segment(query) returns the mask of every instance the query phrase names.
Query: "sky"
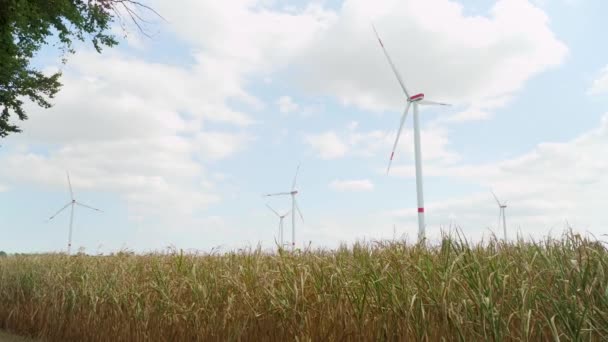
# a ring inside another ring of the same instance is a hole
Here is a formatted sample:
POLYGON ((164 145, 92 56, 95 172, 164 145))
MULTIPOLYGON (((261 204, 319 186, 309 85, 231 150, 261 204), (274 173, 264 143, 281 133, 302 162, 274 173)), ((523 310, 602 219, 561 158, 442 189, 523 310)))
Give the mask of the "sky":
MULTIPOLYGON (((61 70, 63 87, 50 110, 27 104, 30 120, 21 123, 23 132, 2 140, 0 150, 0 249, 9 252, 57 252, 66 250, 69 218, 67 210, 49 222, 48 218, 71 200, 65 176, 69 169, 76 200, 104 211, 100 213, 77 206, 74 219, 73 247, 92 254, 124 250, 147 252, 172 248, 207 251, 257 247, 274 248, 279 220, 264 204, 283 212, 290 208, 289 197, 265 199, 263 193, 289 191, 298 164, 298 202, 305 220, 297 220, 297 247, 331 248, 343 243, 399 238, 416 239, 417 215, 412 119, 408 117, 390 174, 386 174, 387 161, 406 100, 370 28, 373 21, 411 92, 422 92, 430 99, 452 103, 451 107, 423 107, 420 111, 427 234, 432 241, 452 227, 457 227, 473 242, 501 232, 498 226, 499 210, 490 191, 507 203, 508 238, 558 236, 567 228, 602 239, 608 228, 608 216, 603 211, 608 198, 608 44, 601 44, 608 29, 604 16, 608 3, 602 0, 342 0, 233 0, 220 2, 213 0, 145 1, 161 14, 164 20, 143 12, 150 20, 144 36, 127 23, 126 32, 115 26, 121 44, 98 55, 90 44, 77 44, 77 53, 61 65, 61 52, 50 46, 43 49, 33 63, 46 72, 61 70)), ((290 237, 290 218, 284 235, 290 237)))

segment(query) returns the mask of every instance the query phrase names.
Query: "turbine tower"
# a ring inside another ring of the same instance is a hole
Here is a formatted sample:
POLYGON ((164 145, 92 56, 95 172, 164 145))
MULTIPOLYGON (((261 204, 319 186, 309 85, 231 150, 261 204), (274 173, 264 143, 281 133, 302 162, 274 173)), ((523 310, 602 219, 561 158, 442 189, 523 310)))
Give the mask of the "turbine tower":
POLYGON ((296 191, 297 179, 299 173, 300 165, 298 165, 293 181, 291 191, 287 192, 276 193, 264 195, 265 197, 282 196, 287 196, 287 195, 291 196, 292 208, 291 212, 292 214, 292 242, 291 240, 292 247, 292 251, 295 250, 296 236, 296 225, 295 212, 297 211, 299 215, 304 223, 304 219, 296 200, 296 195, 299 193, 297 189, 296 191))
POLYGON ((84 204, 80 202, 75 199, 71 184, 69 173, 66 171, 71 200, 63 207, 47 220, 50 221, 54 219, 54 218, 67 208, 70 207, 69 235, 68 238, 67 254, 70 255, 71 251, 72 237, 73 226, 74 212, 74 207, 77 205, 94 211, 103 212, 100 210, 84 204))
POLYGON ((284 218, 288 216, 291 212, 291 211, 286 212, 285 214, 281 214, 273 208, 268 204, 265 205, 279 218, 278 243, 279 241, 281 248, 285 248, 284 239, 284 218))
POLYGON ((506 215, 505 211, 507 207, 506 202, 501 203, 493 191, 491 191, 497 204, 499 208, 499 212, 498 225, 500 227, 501 220, 502 221, 504 237, 504 240, 506 243, 507 239, 506 216, 506 215))
POLYGON ((401 118, 400 124, 392 150, 387 170, 387 175, 390 169, 397 145, 399 141, 402 130, 407 117, 411 105, 413 108, 413 117, 414 133, 415 153, 416 181, 418 213, 418 241, 423 242, 426 236, 425 231, 423 186, 422 169, 422 159, 419 122, 419 105, 428 105, 449 106, 449 104, 426 100, 423 93, 419 93, 411 96, 406 87, 399 72, 396 67, 386 49, 374 25, 372 25, 374 32, 390 65, 406 97, 407 102, 401 118))

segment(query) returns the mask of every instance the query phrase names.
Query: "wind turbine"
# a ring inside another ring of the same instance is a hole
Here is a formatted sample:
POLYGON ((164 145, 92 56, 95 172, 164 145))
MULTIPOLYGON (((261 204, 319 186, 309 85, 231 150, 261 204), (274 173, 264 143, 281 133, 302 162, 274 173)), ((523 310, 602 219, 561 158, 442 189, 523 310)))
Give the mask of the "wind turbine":
POLYGON ((76 205, 99 212, 103 212, 100 210, 92 207, 79 202, 75 199, 71 184, 69 173, 66 171, 67 178, 71 197, 71 199, 68 203, 52 216, 47 220, 50 221, 54 219, 54 218, 67 208, 70 207, 69 235, 68 240, 67 254, 70 255, 71 251, 72 233, 73 222, 74 214, 74 208, 76 205))
POLYGON ((411 96, 406 87, 399 72, 394 64, 383 43, 374 25, 372 25, 374 32, 391 67, 406 97, 407 103, 401 118, 400 124, 392 150, 387 170, 387 174, 389 173, 397 145, 399 141, 402 130, 407 117, 410 106, 413 106, 414 135, 415 151, 416 181, 418 212, 418 241, 422 242, 425 238, 424 204, 423 191, 422 167, 421 162, 422 161, 420 135, 418 105, 428 105, 449 106, 449 104, 426 100, 423 93, 419 93, 411 96))
POLYGON ((499 215, 498 222, 500 227, 501 218, 502 220, 503 229, 504 235, 504 239, 505 243, 507 240, 507 236, 506 219, 505 209, 507 208, 506 202, 501 203, 494 192, 492 191, 491 191, 495 199, 497 204, 499 207, 499 215))
POLYGON ((291 240, 292 246, 292 251, 295 249, 296 233, 295 229, 296 225, 295 213, 296 209, 302 221, 305 221, 297 203, 295 196, 299 193, 296 189, 297 179, 300 167, 300 165, 298 165, 292 184, 292 188, 290 192, 286 192, 276 193, 264 195, 266 197, 280 196, 284 196, 291 195, 292 209, 291 211, 292 215, 292 242, 291 240))
POLYGON ((274 209, 268 204, 265 205, 279 218, 279 225, 278 238, 281 248, 284 248, 284 226, 283 221, 284 223, 284 218, 288 216, 291 212, 291 211, 286 212, 285 214, 281 214, 274 209))

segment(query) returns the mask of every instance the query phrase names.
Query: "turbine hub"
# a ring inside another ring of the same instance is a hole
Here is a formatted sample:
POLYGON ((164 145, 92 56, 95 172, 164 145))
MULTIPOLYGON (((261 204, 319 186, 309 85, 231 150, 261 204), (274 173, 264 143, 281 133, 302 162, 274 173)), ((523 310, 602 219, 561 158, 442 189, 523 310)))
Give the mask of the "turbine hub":
POLYGON ((291 195, 295 195, 299 193, 297 192, 299 191, 295 190, 290 193, 291 195))
POLYGON ((408 101, 411 102, 415 102, 420 101, 424 99, 424 95, 423 93, 419 93, 419 94, 414 95, 408 98, 408 101))

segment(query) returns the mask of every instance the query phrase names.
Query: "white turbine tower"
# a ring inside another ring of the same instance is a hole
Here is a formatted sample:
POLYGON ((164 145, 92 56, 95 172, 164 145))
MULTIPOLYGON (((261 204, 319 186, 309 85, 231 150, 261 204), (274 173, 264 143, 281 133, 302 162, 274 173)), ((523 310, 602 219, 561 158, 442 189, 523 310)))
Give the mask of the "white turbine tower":
POLYGON ((417 192, 418 216, 418 241, 422 242, 425 238, 424 204, 423 191, 422 167, 421 162, 422 161, 420 135, 418 105, 430 105, 449 106, 449 104, 425 100, 423 93, 416 94, 411 96, 404 83, 401 76, 388 53, 374 25, 372 25, 377 38, 390 65, 406 97, 407 102, 401 120, 390 158, 387 170, 387 175, 390 169, 395 152, 410 106, 413 106, 414 135, 415 151, 416 180, 417 192))
POLYGON ((67 208, 70 207, 70 211, 69 232, 68 241, 67 254, 70 255, 71 251, 72 236, 72 232, 74 213, 74 206, 78 205, 85 208, 101 212, 101 210, 92 207, 79 202, 74 198, 74 194, 72 188, 70 179, 68 171, 66 173, 69 187, 71 198, 70 202, 69 202, 57 212, 52 216, 48 220, 48 221, 52 220, 59 214, 67 208))
POLYGON ((291 195, 292 209, 291 211, 292 215, 292 240, 291 242, 292 246, 292 252, 295 248, 296 240, 296 225, 295 212, 297 211, 303 222, 304 220, 303 216, 300 210, 295 197, 298 193, 296 189, 297 179, 299 171, 300 166, 298 165, 292 184, 292 188, 290 192, 285 192, 269 194, 265 195, 266 197, 279 196, 284 196, 291 195))
POLYGON ((283 248, 285 247, 284 240, 284 218, 288 216, 291 212, 292 211, 289 211, 283 214, 281 214, 273 208, 268 204, 265 205, 279 218, 278 241, 282 249, 283 248))
POLYGON ((505 211, 507 207, 507 206, 506 202, 501 203, 494 192, 492 191, 491 191, 497 204, 499 208, 499 211, 498 226, 500 226, 502 220, 504 238, 505 243, 507 240, 506 216, 506 215, 505 211))

